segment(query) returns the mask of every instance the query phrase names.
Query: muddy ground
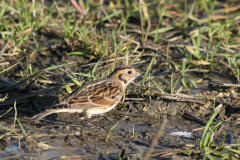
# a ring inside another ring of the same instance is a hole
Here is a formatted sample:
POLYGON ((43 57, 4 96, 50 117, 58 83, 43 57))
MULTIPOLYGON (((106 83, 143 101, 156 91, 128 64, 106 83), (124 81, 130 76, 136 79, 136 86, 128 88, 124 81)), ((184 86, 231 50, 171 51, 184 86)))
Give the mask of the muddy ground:
MULTIPOLYGON (((86 121, 80 120, 83 115, 76 113, 72 114, 66 113, 53 114, 45 118, 45 120, 38 122, 32 122, 29 118, 38 112, 34 109, 30 100, 26 102, 27 98, 20 104, 17 103, 18 110, 17 114, 22 126, 29 137, 25 136, 19 124, 16 124, 16 131, 18 134, 11 133, 7 134, 5 130, 0 132, 5 136, 1 140, 1 159, 34 159, 38 157, 43 157, 46 159, 76 159, 80 158, 85 159, 119 159, 120 154, 122 158, 131 159, 141 159, 148 150, 157 131, 161 125, 161 123, 164 118, 168 120, 167 124, 161 137, 158 141, 152 156, 153 159, 199 159, 202 153, 196 153, 199 149, 199 143, 207 121, 211 115, 212 107, 206 107, 205 104, 210 100, 200 95, 191 99, 191 97, 174 100, 170 100, 160 96, 156 96, 159 92, 153 93, 151 101, 147 97, 143 97, 135 92, 129 92, 124 102, 122 102, 113 110, 107 113, 105 117, 94 117, 86 121), (171 135, 176 132, 187 133, 189 137, 177 135, 171 135), (112 132, 107 131, 118 122, 112 132), (190 155, 183 154, 188 151, 190 155), (40 145, 42 141, 46 145, 40 145)), ((240 137, 238 134, 240 130, 239 124, 233 123, 220 125, 222 128, 214 138, 214 143, 221 144, 224 133, 228 133, 225 140, 225 144, 240 143, 240 137)), ((215 119, 214 124, 231 117, 234 122, 239 118, 238 107, 231 108, 223 99, 235 104, 239 103, 237 97, 230 96, 216 99, 216 105, 221 103, 225 106, 221 114, 215 119)), ((36 96, 36 102, 43 111, 45 107, 50 107, 53 103, 58 101, 57 95, 53 96, 54 91, 48 95, 36 96)), ((12 129, 15 113, 13 109, 1 119, 1 125, 12 129)), ((205 94, 210 97, 217 93, 229 93, 228 89, 222 89, 222 92, 215 91, 205 94)), ((229 79, 222 79, 222 83, 227 82, 229 79)), ((204 90, 210 90, 206 86, 204 90)), ((219 85, 215 90, 219 90, 219 85)), ((191 94, 183 94, 187 96, 191 94)), ((6 99, 5 103, 9 102, 6 99)), ((196 93, 199 91, 192 91, 196 93)), ((164 94, 169 96, 171 94, 164 94)))

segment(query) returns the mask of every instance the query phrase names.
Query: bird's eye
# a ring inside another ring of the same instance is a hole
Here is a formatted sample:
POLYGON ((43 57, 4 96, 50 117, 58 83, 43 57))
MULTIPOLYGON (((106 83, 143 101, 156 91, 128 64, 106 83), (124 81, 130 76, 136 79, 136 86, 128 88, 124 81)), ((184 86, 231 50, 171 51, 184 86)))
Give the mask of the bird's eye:
POLYGON ((129 71, 128 70, 128 74, 131 74, 133 72, 129 71))

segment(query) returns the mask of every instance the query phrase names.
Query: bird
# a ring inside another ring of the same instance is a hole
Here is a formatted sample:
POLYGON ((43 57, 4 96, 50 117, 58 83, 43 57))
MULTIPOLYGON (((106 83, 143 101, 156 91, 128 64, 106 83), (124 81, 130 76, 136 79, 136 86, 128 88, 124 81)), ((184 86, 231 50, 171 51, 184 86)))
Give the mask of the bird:
POLYGON ((61 102, 55 105, 50 109, 42 112, 32 117, 33 120, 37 121, 53 113, 66 112, 75 113, 73 112, 84 113, 84 118, 90 118, 94 115, 102 114, 107 112, 113 109, 119 102, 122 98, 125 93, 126 87, 135 79, 140 76, 139 72, 138 72, 131 66, 122 65, 117 68, 108 76, 102 79, 99 79, 83 85, 83 86, 77 89, 73 92, 65 97, 61 102))

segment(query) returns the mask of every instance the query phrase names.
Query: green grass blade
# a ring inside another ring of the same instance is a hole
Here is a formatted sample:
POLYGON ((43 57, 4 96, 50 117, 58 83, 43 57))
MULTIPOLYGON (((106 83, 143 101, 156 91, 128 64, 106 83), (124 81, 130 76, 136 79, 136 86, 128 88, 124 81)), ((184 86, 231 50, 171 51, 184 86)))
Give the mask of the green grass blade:
POLYGON ((68 86, 62 77, 61 78, 62 80, 66 89, 69 94, 72 93, 72 89, 68 86))
POLYGON ((226 131, 225 133, 222 140, 221 146, 222 146, 223 148, 224 144, 226 137, 226 131))
POLYGON ((144 85, 147 75, 151 68, 153 64, 155 57, 156 56, 154 56, 151 61, 145 73, 144 78, 142 81, 142 85, 144 85))
POLYGON ((19 65, 17 64, 19 63, 15 64, 12 66, 11 66, 4 70, 0 72, 0 74, 1 74, 11 69, 17 65, 19 65))
POLYGON ((57 65, 43 69, 46 71, 54 70, 62 67, 67 65, 76 63, 78 62, 72 62, 65 64, 57 65))
POLYGON ((0 115, 0 118, 7 114, 12 108, 12 106, 9 110, 2 115, 0 115))
POLYGON ((207 123, 204 131, 202 135, 202 137, 200 143, 200 149, 204 148, 203 147, 203 145, 205 141, 205 136, 209 128, 212 126, 213 122, 213 121, 218 114, 222 108, 223 105, 221 104, 214 109, 215 110, 210 118, 207 123))
POLYGON ((103 57, 99 60, 98 61, 95 65, 91 73, 92 73, 92 76, 94 74, 97 68, 102 60, 103 57))
POLYGON ((157 87, 160 91, 162 93, 167 93, 162 89, 161 88, 155 81, 154 81, 153 81, 157 87))
POLYGON ((136 56, 138 57, 136 57, 131 61, 129 65, 130 65, 140 57, 145 50, 144 50, 138 55, 136 56))
POLYGON ((14 119, 13 129, 15 132, 15 127, 17 116, 16 102, 15 100, 14 105, 15 114, 14 119))
POLYGON ((3 127, 0 123, 0 130, 11 131, 9 132, 14 132, 16 131, 12 129, 4 126, 3 127))
POLYGON ((19 125, 22 130, 23 133, 27 138, 28 136, 25 131, 19 119, 17 117, 16 121, 17 120, 19 125))
MULTIPOLYGON (((6 100, 8 95, 8 92, 5 97, 1 98, 0 97, 0 102, 2 102, 6 100)), ((0 116, 0 118, 1 118, 1 117, 0 116)))

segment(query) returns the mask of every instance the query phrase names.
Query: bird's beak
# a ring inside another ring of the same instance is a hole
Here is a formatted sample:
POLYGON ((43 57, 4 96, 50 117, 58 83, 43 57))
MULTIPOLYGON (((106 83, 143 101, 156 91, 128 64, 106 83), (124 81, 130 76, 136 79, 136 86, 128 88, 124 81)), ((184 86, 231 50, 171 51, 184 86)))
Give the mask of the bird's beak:
POLYGON ((141 76, 140 75, 139 72, 136 72, 135 75, 137 77, 141 76))

